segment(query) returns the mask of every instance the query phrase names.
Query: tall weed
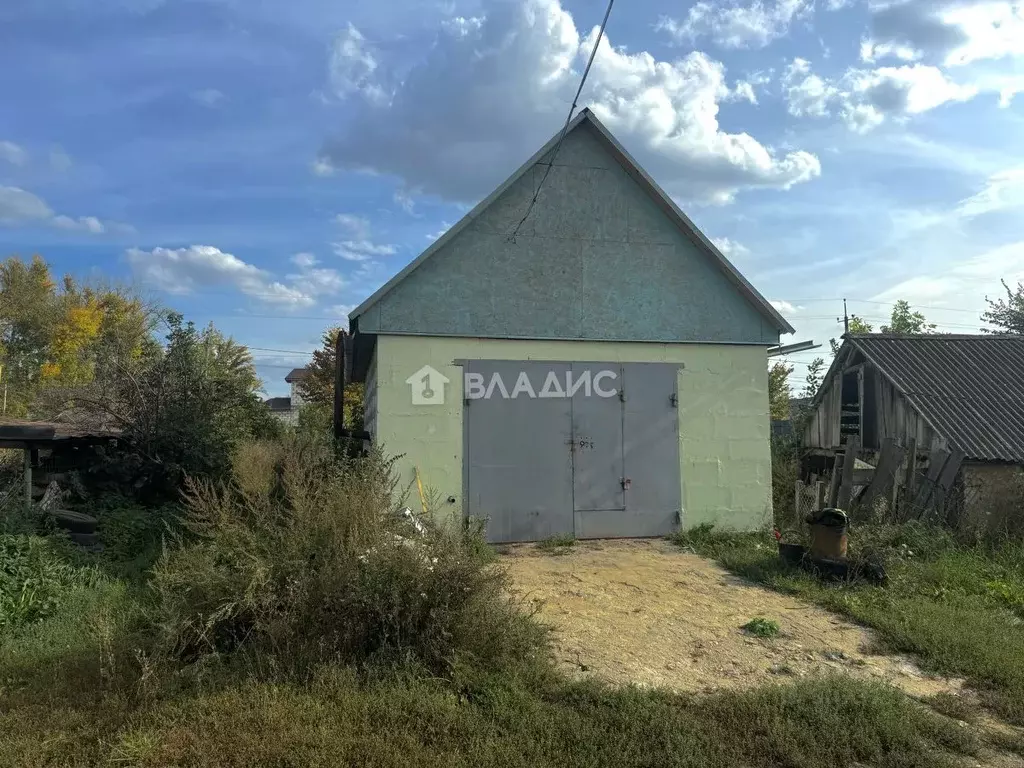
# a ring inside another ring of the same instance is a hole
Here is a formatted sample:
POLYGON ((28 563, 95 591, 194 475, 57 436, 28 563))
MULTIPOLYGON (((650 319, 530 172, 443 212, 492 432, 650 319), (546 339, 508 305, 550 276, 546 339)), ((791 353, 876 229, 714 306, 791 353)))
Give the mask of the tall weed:
POLYGON ((408 521, 396 515, 392 463, 378 454, 363 458, 337 458, 331 446, 320 440, 296 437, 279 442, 246 444, 234 455, 232 481, 224 486, 199 480, 188 484, 183 538, 156 565, 153 582, 158 596, 161 648, 188 663, 212 656, 249 656, 265 667, 303 675, 325 661, 415 663, 438 675, 447 675, 458 660, 477 658, 499 665, 533 655, 542 647, 543 633, 506 599, 506 575, 482 561, 477 535, 424 522, 426 532, 419 535, 408 521))

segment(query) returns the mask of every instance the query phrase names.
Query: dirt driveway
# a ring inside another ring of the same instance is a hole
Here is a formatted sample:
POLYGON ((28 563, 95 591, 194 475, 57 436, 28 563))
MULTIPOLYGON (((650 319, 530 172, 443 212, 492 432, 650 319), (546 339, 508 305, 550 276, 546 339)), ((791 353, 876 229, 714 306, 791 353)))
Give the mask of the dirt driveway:
POLYGON ((615 684, 634 683, 694 692, 746 687, 789 678, 839 671, 859 678, 884 680, 917 697, 959 689, 962 681, 928 677, 907 657, 873 654, 873 633, 823 609, 743 581, 713 563, 658 539, 582 542, 560 554, 546 553, 529 544, 509 547, 502 559, 511 573, 516 594, 539 608, 539 618, 554 628, 556 657, 560 665, 573 676, 597 676, 615 684), (782 632, 775 640, 750 637, 740 626, 758 616, 776 620, 782 632))

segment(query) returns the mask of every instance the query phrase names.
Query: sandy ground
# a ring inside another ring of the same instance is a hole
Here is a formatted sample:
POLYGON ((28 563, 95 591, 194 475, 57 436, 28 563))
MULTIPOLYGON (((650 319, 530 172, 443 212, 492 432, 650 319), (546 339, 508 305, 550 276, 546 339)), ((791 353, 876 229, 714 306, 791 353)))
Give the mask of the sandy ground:
POLYGON ((580 543, 561 554, 544 553, 531 544, 508 547, 502 559, 511 573, 516 594, 539 611, 538 618, 553 627, 558 664, 574 676, 596 676, 616 684, 634 683, 691 692, 750 687, 773 681, 839 671, 858 678, 883 680, 915 696, 960 691, 962 680, 928 677, 908 658, 871 652, 876 645, 871 632, 823 609, 743 581, 709 561, 660 540, 623 540, 580 543), (760 616, 778 621, 782 634, 774 639, 753 638, 740 628, 751 619, 760 616))

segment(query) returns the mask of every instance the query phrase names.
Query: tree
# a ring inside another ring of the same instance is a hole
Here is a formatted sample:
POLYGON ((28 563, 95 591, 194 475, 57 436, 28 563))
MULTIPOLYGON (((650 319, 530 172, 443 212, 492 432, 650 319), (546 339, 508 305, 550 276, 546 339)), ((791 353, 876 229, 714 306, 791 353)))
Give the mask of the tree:
POLYGON ((821 385, 823 374, 825 367, 825 360, 820 357, 813 359, 808 365, 802 397, 813 398, 817 393, 821 385))
POLYGON ((78 389, 77 405, 85 411, 104 414, 112 424, 122 430, 124 439, 99 474, 99 481, 122 491, 131 489, 151 502, 175 497, 186 476, 218 479, 227 475, 233 450, 245 439, 274 437, 281 428, 263 402, 260 392, 262 386, 247 349, 219 332, 212 324, 201 331, 174 312, 165 318, 168 330, 165 346, 135 368, 124 367, 113 385, 78 389))
MULTIPOLYGON (((850 315, 848 322, 848 333, 855 334, 864 334, 873 332, 873 326, 868 323, 856 315, 850 315)), ((830 345, 833 356, 837 354, 841 345, 835 338, 830 339, 830 345)))
POLYGON ((1015 290, 1011 289, 1005 280, 1000 281, 1006 292, 1006 299, 993 300, 986 297, 989 309, 980 316, 983 321, 996 327, 993 329, 983 329, 984 332, 991 333, 1024 334, 1024 283, 1018 282, 1015 290))
POLYGON ((886 334, 921 334, 933 332, 936 324, 926 322, 924 315, 920 312, 912 311, 909 302, 905 300, 896 300, 891 315, 890 324, 881 326, 880 331, 886 334))
POLYGON ((791 391, 788 379, 794 368, 781 362, 777 362, 769 368, 769 394, 770 416, 772 420, 786 420, 790 418, 790 399, 791 391))
POLYGON ((0 362, 7 403, 6 415, 52 417, 66 409, 59 394, 72 388, 89 384, 98 377, 103 379, 132 359, 140 359, 145 351, 155 346, 152 336, 156 314, 140 300, 123 289, 94 285, 80 285, 71 276, 65 276, 59 285, 53 280, 47 262, 35 255, 28 264, 15 256, 0 262, 0 362))
MULTIPOLYGON (((334 387, 337 361, 336 352, 337 335, 348 333, 339 327, 332 327, 323 332, 321 348, 313 352, 313 360, 306 366, 307 376, 297 384, 299 393, 307 404, 324 408, 333 408, 334 387)), ((345 386, 344 409, 344 420, 346 428, 356 430, 363 430, 363 405, 364 389, 363 384, 350 382, 345 386)))

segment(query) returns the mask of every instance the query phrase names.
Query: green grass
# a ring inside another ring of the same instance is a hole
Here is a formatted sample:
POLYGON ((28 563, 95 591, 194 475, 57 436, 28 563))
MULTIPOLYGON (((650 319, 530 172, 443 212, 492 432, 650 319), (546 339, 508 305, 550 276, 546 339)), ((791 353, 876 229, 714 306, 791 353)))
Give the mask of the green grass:
POLYGON ((885 588, 856 584, 827 584, 780 562, 773 538, 768 533, 741 534, 701 528, 679 534, 675 543, 717 560, 734 573, 787 593, 796 594, 875 628, 888 649, 916 654, 926 669, 937 673, 965 677, 982 692, 983 701, 1010 722, 1024 725, 1024 550, 1024 543, 1008 541, 996 546, 958 546, 946 531, 908 524, 897 528, 855 528, 851 530, 851 553, 884 555, 891 583, 885 588))
POLYGON ((742 629, 754 636, 768 639, 778 637, 781 631, 778 622, 762 617, 756 617, 742 626, 742 629))
POLYGON ((576 545, 577 541, 572 534, 556 534, 540 541, 536 545, 537 549, 547 552, 557 552, 576 545))
POLYGON ((122 693, 68 698, 53 690, 49 700, 5 701, 0 710, 0 764, 24 766, 69 765, 198 766, 417 765, 476 766, 749 766, 753 768, 787 765, 811 768, 859 763, 897 768, 950 765, 952 755, 976 753, 979 743, 968 731, 888 687, 836 678, 709 696, 685 696, 640 689, 615 690, 596 684, 568 683, 551 674, 528 678, 479 674, 455 682, 394 673, 369 679, 343 667, 327 666, 309 684, 244 682, 164 695, 147 703, 122 693))

